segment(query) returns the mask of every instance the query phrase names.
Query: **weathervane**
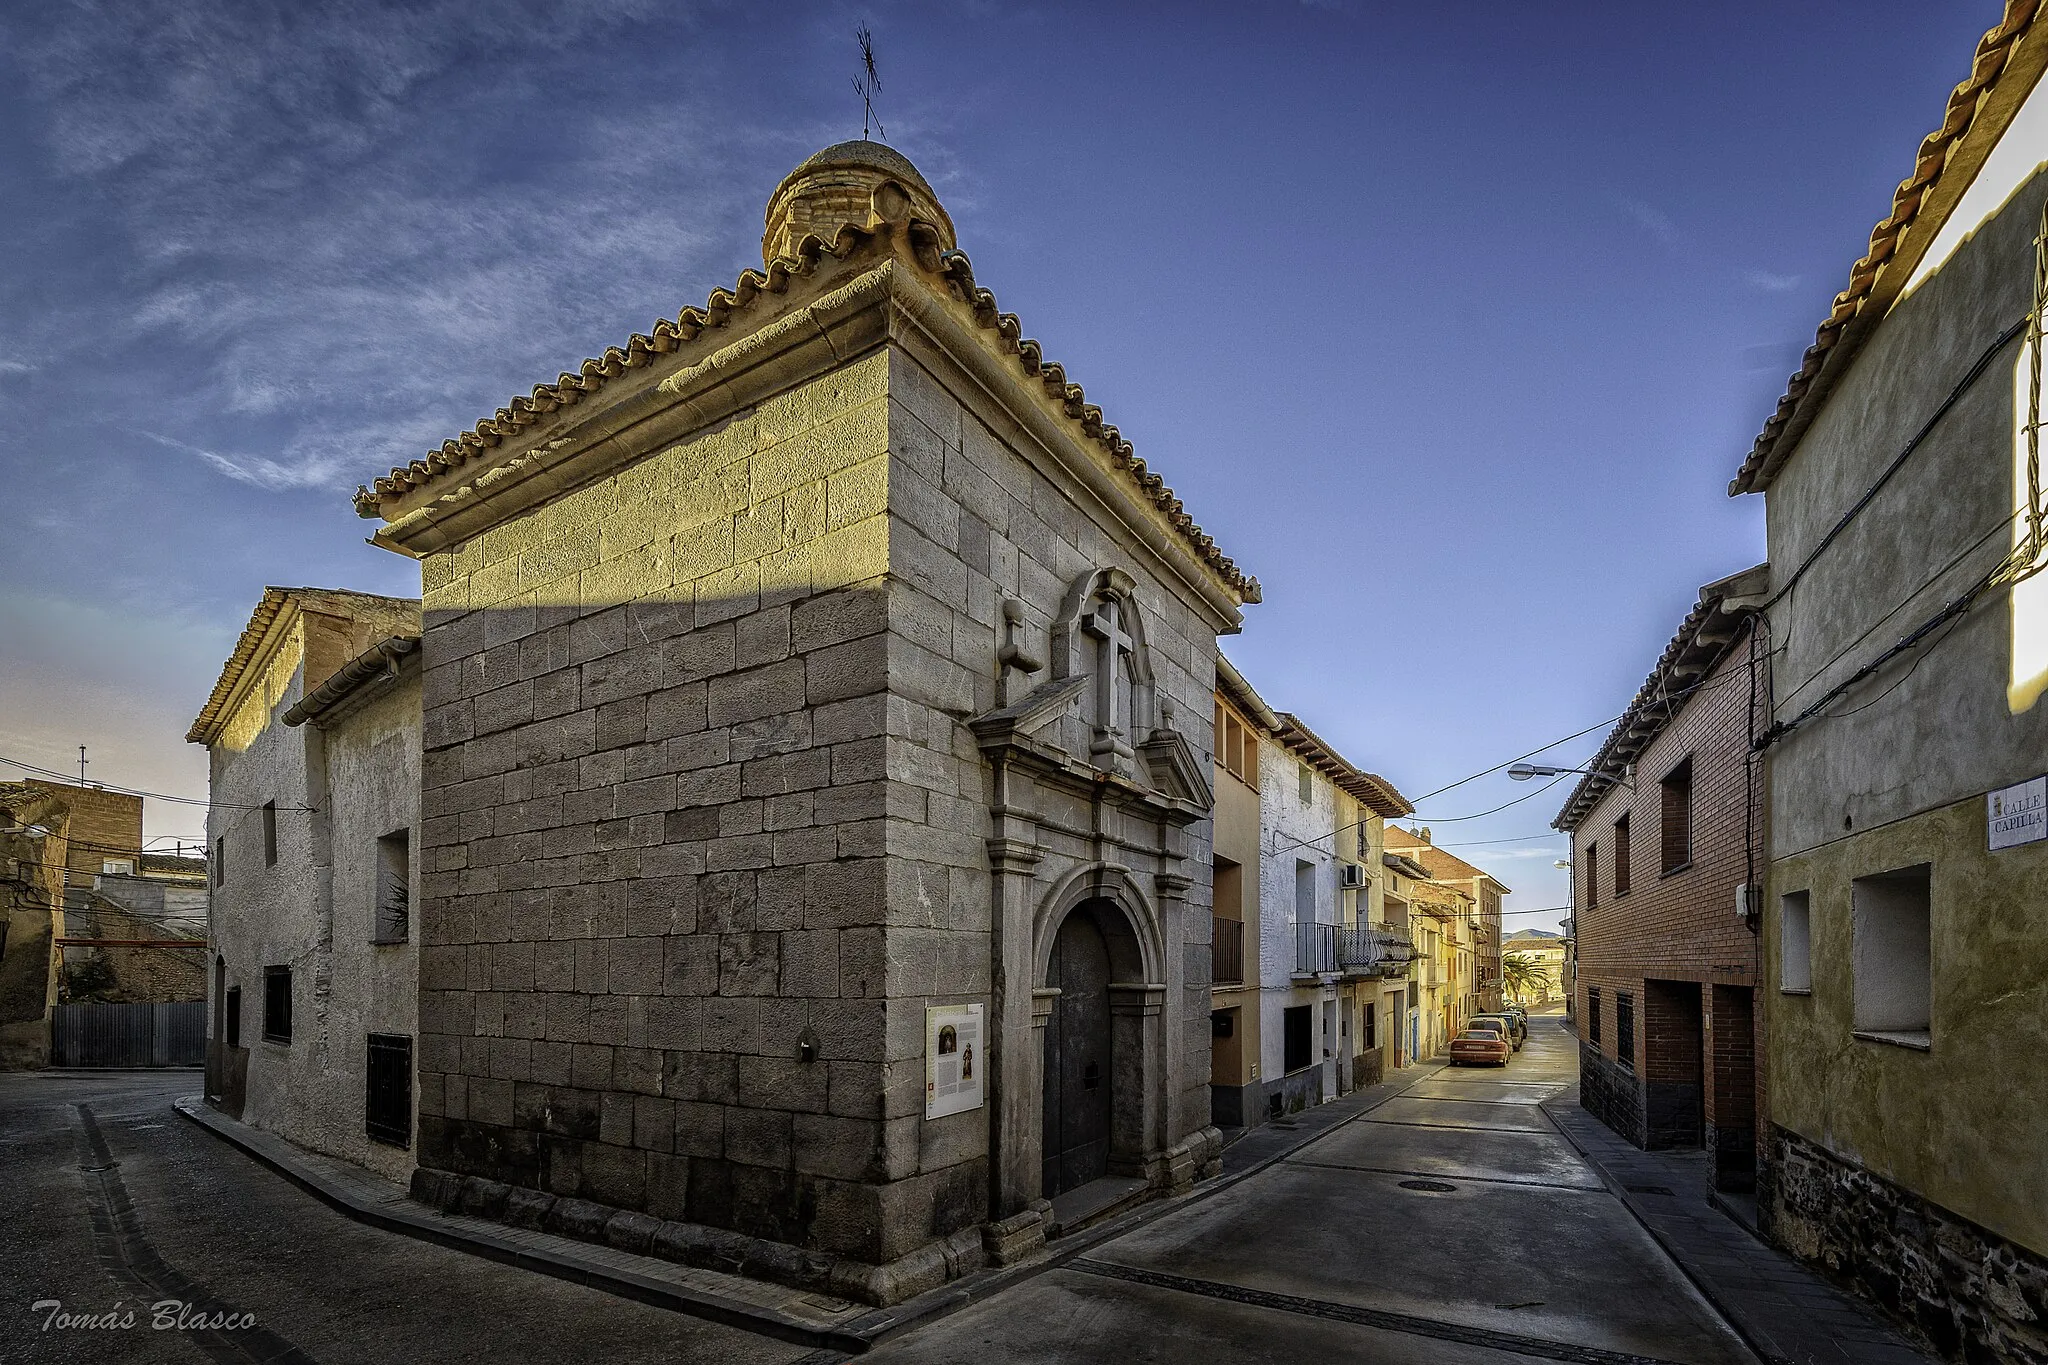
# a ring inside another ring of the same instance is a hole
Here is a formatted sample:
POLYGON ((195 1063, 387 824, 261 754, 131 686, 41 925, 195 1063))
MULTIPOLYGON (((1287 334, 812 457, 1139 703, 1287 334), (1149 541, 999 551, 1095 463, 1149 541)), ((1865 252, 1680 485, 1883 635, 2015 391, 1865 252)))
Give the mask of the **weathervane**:
POLYGON ((863 23, 856 30, 864 67, 864 75, 853 79, 854 90, 862 97, 864 109, 863 140, 868 140, 870 123, 875 132, 886 138, 886 132, 872 106, 873 97, 879 91, 880 85, 870 29, 863 23))

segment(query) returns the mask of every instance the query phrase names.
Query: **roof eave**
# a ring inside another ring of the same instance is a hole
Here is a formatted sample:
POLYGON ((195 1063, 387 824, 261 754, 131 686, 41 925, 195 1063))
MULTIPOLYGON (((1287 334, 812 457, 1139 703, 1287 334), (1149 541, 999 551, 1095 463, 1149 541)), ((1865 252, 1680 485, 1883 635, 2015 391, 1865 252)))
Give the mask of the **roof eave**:
POLYGON ((1921 142, 1913 172, 1894 192, 1891 213, 1873 229, 1868 250, 1852 269, 1849 286, 1837 295, 1830 313, 1727 490, 1731 497, 1768 490, 1823 407, 1830 393, 1903 290, 1952 211, 2048 65, 2048 25, 2037 24, 2040 0, 2008 0, 2002 20, 1979 40, 1970 76, 1951 92, 1941 127, 1921 142))

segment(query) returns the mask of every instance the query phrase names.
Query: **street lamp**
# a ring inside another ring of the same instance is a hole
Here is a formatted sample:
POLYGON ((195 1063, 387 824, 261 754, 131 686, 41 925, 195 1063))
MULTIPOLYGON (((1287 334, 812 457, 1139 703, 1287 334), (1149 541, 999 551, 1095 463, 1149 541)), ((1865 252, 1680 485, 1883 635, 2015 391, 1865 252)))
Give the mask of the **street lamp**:
POLYGON ((1572 774, 1602 777, 1612 783, 1618 783, 1625 786, 1633 786, 1634 764, 1625 766, 1620 777, 1615 776, 1610 770, 1518 763, 1507 769, 1507 775, 1511 780, 1526 781, 1540 777, 1549 778, 1572 774))

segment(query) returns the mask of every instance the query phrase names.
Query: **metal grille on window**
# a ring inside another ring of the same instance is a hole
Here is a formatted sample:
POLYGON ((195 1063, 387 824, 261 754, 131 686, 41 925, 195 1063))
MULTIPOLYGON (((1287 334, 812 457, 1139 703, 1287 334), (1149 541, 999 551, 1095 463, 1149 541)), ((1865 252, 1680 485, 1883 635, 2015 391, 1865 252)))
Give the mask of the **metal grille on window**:
POLYGON ((412 1073, 413 1039, 405 1035, 370 1034, 368 1040, 365 1116, 365 1131, 370 1138, 399 1147, 409 1147, 412 1121, 412 1073))
POLYGON ((1633 1053, 1635 1037, 1634 999, 1631 993, 1617 992, 1615 998, 1615 1058, 1622 1066, 1633 1069, 1634 1061, 1633 1053))

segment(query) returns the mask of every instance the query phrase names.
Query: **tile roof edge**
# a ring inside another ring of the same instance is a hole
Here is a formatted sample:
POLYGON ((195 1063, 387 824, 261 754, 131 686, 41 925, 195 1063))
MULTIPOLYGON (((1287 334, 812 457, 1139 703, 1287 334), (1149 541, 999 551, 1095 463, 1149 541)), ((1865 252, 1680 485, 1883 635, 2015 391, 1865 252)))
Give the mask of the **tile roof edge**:
POLYGON ((659 318, 646 334, 637 334, 549 384, 541 384, 408 466, 397 466, 353 494, 356 513, 366 519, 383 516, 383 499, 398 498, 437 482, 533 426, 550 413, 583 400, 629 369, 647 366, 752 309, 763 293, 783 294, 792 280, 817 273, 825 256, 844 261, 873 240, 901 231, 909 238, 910 257, 923 272, 938 277, 971 312, 975 325, 1016 357, 1026 382, 1037 380, 1086 439, 1101 447, 1133 486, 1140 502, 1154 506, 1201 563, 1245 603, 1260 603, 1263 591, 1257 577, 1246 575, 1196 523, 1168 485, 1133 450, 1058 363, 1045 360, 1039 342, 1023 337, 1017 315, 999 311, 993 293, 976 283, 968 256, 959 250, 938 250, 934 233, 917 219, 906 223, 842 224, 830 245, 815 234, 806 234, 793 257, 777 257, 762 271, 743 269, 733 290, 714 289, 703 309, 683 308, 674 322, 659 318))
MULTIPOLYGON (((1705 586, 1661 654, 1646 679, 1585 767, 1591 770, 1574 787, 1552 822, 1552 829, 1571 834, 1618 780, 1602 771, 1625 749, 1630 733, 1654 702, 1670 698, 1670 672, 1713 615, 1724 614, 1736 620, 1737 632, 1713 652, 1699 675, 1702 679, 1718 667, 1749 630, 1760 607, 1759 596, 1768 589, 1768 564, 1754 566, 1705 586), (1599 792, 1591 790, 1595 781, 1605 784, 1599 792)), ((1629 762, 1652 743, 1675 716, 1675 711, 1644 734, 1623 762, 1629 762)))
POLYGON ((2048 54, 2048 36, 2034 43, 2020 72, 2032 71, 2025 90, 2002 102, 2003 118, 1988 124, 1978 117, 2015 63, 2011 60, 2039 17, 2041 0, 2008 0, 2002 19, 1979 40, 1969 76, 1950 93, 1941 126, 1921 141, 1912 173, 1895 191, 1890 212, 1871 232, 1868 249, 1852 268, 1848 286, 1836 296, 1829 314, 1727 489, 1730 497, 1765 491, 1796 447, 1797 440, 1818 413, 1833 382, 1852 359, 1881 315, 1881 308, 1898 293, 1982 163, 1980 154, 1961 184, 1942 185, 1945 171, 1976 153, 1988 154, 1990 146, 1971 146, 1973 133, 1994 144, 2041 75, 2048 54), (1931 198, 1942 201, 1923 216, 1931 198))
POLYGON ((315 720, 339 705, 367 683, 379 677, 395 678, 406 657, 414 654, 421 643, 418 635, 392 635, 379 640, 363 652, 345 663, 317 687, 286 711, 281 719, 284 725, 294 728, 315 720))

